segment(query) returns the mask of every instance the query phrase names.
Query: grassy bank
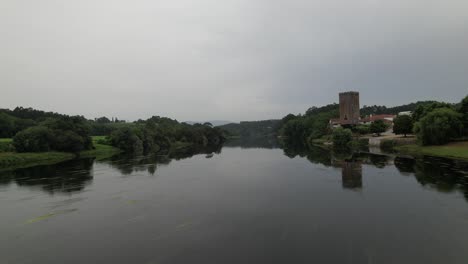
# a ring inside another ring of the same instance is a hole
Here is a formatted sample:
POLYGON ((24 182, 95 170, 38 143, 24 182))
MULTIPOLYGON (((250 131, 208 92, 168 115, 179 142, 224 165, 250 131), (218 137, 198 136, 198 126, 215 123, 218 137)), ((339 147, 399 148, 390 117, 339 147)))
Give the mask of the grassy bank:
POLYGON ((407 154, 415 156, 424 156, 422 155, 433 156, 451 158, 468 160, 468 140, 463 142, 454 142, 446 145, 438 146, 428 146, 410 145, 398 146, 394 148, 394 149, 403 154, 407 154))
MULTIPOLYGON (((93 142, 96 149, 81 152, 78 154, 62 152, 52 152, 30 153, 2 152, 0 152, 0 170, 6 170, 29 167, 40 165, 49 165, 73 159, 78 157, 83 158, 95 158, 99 160, 107 158, 117 154, 122 151, 109 145, 98 144, 97 141, 102 137, 93 137, 93 142)), ((0 139, 0 143, 10 143, 12 139, 0 139)))
POLYGON ((19 168, 29 167, 33 166, 53 164, 72 159, 77 156, 71 153, 57 152, 33 153, 22 153, 8 152, 4 152, 0 154, 0 170, 19 168))

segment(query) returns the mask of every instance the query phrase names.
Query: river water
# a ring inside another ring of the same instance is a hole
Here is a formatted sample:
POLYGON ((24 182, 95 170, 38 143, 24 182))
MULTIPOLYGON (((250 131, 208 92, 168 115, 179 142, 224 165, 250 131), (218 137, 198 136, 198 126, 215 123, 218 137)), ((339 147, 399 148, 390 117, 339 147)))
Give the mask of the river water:
POLYGON ((342 156, 320 149, 304 152, 278 149, 275 144, 237 146, 230 143, 219 152, 172 159, 165 157, 115 157, 106 161, 78 160, 51 166, 43 166, 0 173, 0 263, 274 263, 445 263, 468 263, 468 164, 460 161, 429 158, 421 159, 398 158, 365 154, 342 156))

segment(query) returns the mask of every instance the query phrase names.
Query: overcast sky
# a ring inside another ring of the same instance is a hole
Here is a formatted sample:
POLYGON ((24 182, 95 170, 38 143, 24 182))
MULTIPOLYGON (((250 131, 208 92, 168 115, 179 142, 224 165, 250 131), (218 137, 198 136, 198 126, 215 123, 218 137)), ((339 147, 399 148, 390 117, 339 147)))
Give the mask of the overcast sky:
POLYGON ((191 120, 198 121, 219 119, 236 121, 280 118, 288 113, 301 113, 311 106, 319 106, 338 101, 338 92, 352 90, 361 92, 361 104, 383 104, 389 106, 429 99, 457 102, 468 93, 468 0, 281 0, 58 0, 0 0, 0 108, 13 108, 19 105, 70 114, 81 114, 89 118, 106 115, 131 120, 158 115, 171 117, 182 121, 191 120))

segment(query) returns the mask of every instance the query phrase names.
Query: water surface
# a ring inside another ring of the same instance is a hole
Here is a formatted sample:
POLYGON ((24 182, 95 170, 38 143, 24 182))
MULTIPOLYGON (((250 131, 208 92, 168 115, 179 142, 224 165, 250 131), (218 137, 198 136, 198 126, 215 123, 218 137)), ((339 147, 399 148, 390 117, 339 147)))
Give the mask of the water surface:
POLYGON ((116 157, 108 161, 98 162, 87 159, 0 173, 0 263, 399 263, 468 263, 468 216, 467 189, 468 166, 465 162, 428 158, 419 160, 362 154, 342 157, 320 149, 307 152, 283 151, 274 144, 262 144, 260 149, 249 143, 247 148, 229 144, 218 153, 197 155, 172 159, 165 157, 116 157))

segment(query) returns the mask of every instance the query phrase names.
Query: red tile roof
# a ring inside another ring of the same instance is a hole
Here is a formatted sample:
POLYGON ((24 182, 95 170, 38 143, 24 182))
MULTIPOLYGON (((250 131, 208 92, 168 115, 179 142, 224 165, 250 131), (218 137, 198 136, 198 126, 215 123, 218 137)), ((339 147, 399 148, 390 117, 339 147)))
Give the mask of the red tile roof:
POLYGON ((375 115, 361 119, 361 122, 373 122, 379 120, 384 120, 391 121, 387 119, 393 119, 397 116, 395 115, 387 114, 384 114, 380 115, 375 115))

